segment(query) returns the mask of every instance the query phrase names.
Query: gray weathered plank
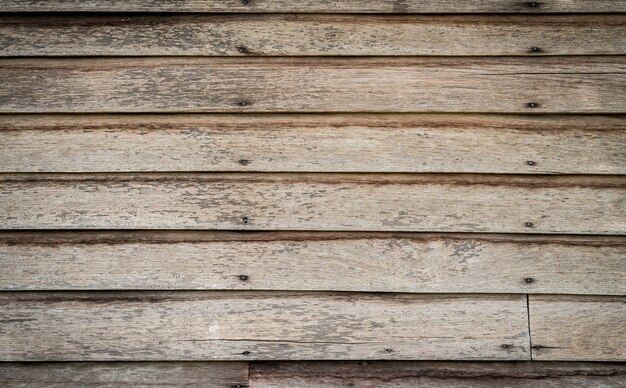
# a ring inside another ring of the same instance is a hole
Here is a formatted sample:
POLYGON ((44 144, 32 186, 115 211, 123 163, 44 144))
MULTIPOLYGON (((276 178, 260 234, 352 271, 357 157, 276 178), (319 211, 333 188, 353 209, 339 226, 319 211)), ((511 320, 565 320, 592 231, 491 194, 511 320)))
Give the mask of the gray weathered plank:
POLYGON ((377 13, 501 13, 520 12, 529 13, 556 12, 626 12, 626 0, 544 0, 536 2, 511 0, 485 0, 481 1, 457 0, 340 0, 313 0, 302 2, 282 0, 154 0, 45 0, 0 0, 0 7, 6 12, 76 11, 154 12, 281 12, 350 13, 360 12, 377 13))
POLYGON ((439 295, 234 292, 178 292, 53 293, 0 293, 0 361, 189 360, 413 359, 528 360, 529 356, 526 297, 522 295, 439 295))
POLYGON ((541 174, 546 173, 591 174, 626 174, 626 121, 624 116, 529 116, 397 114, 379 115, 346 115, 152 115, 130 116, 0 115, 0 172, 105 172, 234 171, 281 172, 436 172, 541 174))
POLYGON ((249 55, 333 56, 386 55, 447 55, 451 56, 484 55, 626 55, 626 15, 592 15, 570 16, 561 15, 529 16, 452 16, 282 15, 129 15, 124 14, 100 16, 0 16, 0 56, 132 56, 136 55, 155 56, 200 55, 216 56, 249 55))
POLYGON ((40 290, 209 289, 353 291, 442 293, 517 293, 626 294, 626 239, 617 237, 567 237, 354 233, 315 233, 307 232, 285 233, 173 232, 7 232, 0 235, 0 290, 40 290))
POLYGON ((248 374, 249 370, 248 363, 244 362, 106 362, 99 363, 88 362, 79 362, 75 363, 0 363, 0 384, 4 387, 48 387, 52 388, 73 387, 161 387, 200 386, 210 388, 226 388, 247 387, 249 383, 248 374))
POLYGON ((5 229, 198 229, 369 231, 410 231, 605 234, 626 234, 626 176, 533 176, 429 174, 415 175, 386 174, 221 174, 79 175, 0 175, 0 224, 5 229))
POLYGON ((373 388, 489 388, 497 387, 518 388, 569 388, 573 387, 622 388, 626 385, 626 364, 604 363, 517 362, 435 362, 387 361, 357 362, 324 362, 275 362, 269 363, 255 362, 250 364, 250 385, 254 388, 303 388, 307 387, 328 388, 350 387, 373 388))
POLYGON ((622 113, 626 112, 626 56, 598 57, 476 58, 426 57, 330 58, 219 58, 215 57, 159 58, 0 59, 0 113, 125 112, 364 112, 425 112, 622 113))
POLYGON ((564 296, 530 295, 529 300, 531 337, 533 346, 532 353, 534 360, 559 361, 626 361, 626 297, 590 296, 564 296))

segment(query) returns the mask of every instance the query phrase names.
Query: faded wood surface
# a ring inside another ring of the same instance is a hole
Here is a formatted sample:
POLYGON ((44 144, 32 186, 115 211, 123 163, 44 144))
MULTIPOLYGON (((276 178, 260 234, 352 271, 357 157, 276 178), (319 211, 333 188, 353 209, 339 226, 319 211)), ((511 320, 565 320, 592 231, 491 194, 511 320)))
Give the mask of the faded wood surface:
POLYGON ((249 385, 249 367, 247 362, 129 362, 125 363, 109 362, 98 363, 88 362, 78 362, 76 363, 0 363, 0 384, 4 387, 50 387, 54 388, 71 387, 149 387, 200 386, 210 388, 243 388, 249 385))
POLYGON ((129 112, 420 112, 566 113, 626 113, 626 57, 456 58, 416 57, 374 58, 194 58, 170 58, 4 59, 0 61, 0 113, 129 112))
POLYGON ((0 290, 158 289, 291 290, 447 293, 521 293, 626 294, 626 239, 611 237, 566 237, 353 233, 251 233, 246 234, 223 232, 125 232, 0 233, 0 290))
POLYGON ((296 2, 284 0, 176 0, 129 0, 125 1, 113 0, 0 0, 0 7, 6 12, 76 11, 154 12, 283 12, 356 13, 360 12, 381 13, 500 13, 521 12, 525 13, 560 12, 626 12, 626 0, 544 0, 537 2, 510 0, 484 0, 479 2, 466 0, 380 0, 376 1, 366 0, 315 0, 303 2, 296 2))
POLYGON ((230 229, 253 230, 406 231, 598 234, 624 234, 626 230, 626 176, 497 176, 440 174, 405 175, 397 174, 233 174, 72 175, 0 175, 0 223, 4 229, 230 229))
POLYGON ((554 388, 589 387, 620 388, 626 386, 626 365, 609 363, 585 363, 497 362, 412 362, 375 361, 371 362, 294 362, 252 363, 250 367, 250 388, 303 388, 307 387, 328 388, 351 387, 374 388, 490 388, 497 387, 520 388, 554 388))
POLYGON ((462 359, 527 360, 529 356, 526 297, 522 295, 441 295, 300 293, 236 292, 172 292, 71 293, 0 293, 0 361, 144 360, 204 360, 401 359, 462 359))
POLYGON ((132 15, 122 14, 99 16, 0 16, 0 56, 136 56, 213 55, 217 56, 248 55, 335 56, 382 55, 582 55, 626 54, 626 15, 600 15, 566 16, 560 15, 532 16, 397 16, 257 15, 132 15))
POLYGON ((201 115, 84 116, 52 115, 34 116, 8 115, 0 116, 0 172, 167 172, 171 171, 344 172, 443 172, 540 174, 547 173, 591 174, 626 174, 626 121, 624 116, 533 116, 393 114, 385 115, 201 115))
POLYGON ((556 296, 539 296, 529 295, 531 339, 533 347, 532 352, 534 360, 593 361, 626 361, 626 297, 556 296))

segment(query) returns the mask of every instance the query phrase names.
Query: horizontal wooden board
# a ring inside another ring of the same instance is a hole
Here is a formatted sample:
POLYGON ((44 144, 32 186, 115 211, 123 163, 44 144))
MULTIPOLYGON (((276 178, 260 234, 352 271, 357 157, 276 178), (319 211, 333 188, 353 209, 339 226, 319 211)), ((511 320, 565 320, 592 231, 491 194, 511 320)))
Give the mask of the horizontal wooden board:
POLYGON ((67 174, 63 175, 0 175, 0 224, 5 229, 184 229, 399 231, 613 234, 626 234, 626 176, 501 176, 438 174, 407 175, 393 174, 234 174, 89 175, 67 174))
POLYGON ((522 295, 437 295, 234 292, 157 292, 75 293, 0 293, 0 361, 140 360, 297 360, 308 359, 462 359, 527 360, 529 356, 526 297, 522 295))
POLYGON ((291 290, 452 293, 525 293, 626 294, 626 239, 615 237, 563 237, 355 233, 285 233, 173 232, 80 232, 46 233, 16 232, 0 233, 0 286, 1 290, 162 289, 196 289, 291 290))
POLYGON ((30 115, 0 115, 0 172, 159 172, 182 171, 333 172, 437 172, 542 174, 547 173, 592 174, 626 174, 626 116, 533 116, 397 114, 304 115, 106 115, 30 115))
POLYGON ((539 296, 529 295, 531 339, 533 347, 532 352, 534 360, 611 361, 626 361, 626 297, 558 296, 539 296))
POLYGON ((603 57, 479 58, 427 57, 358 58, 212 58, 208 57, 168 58, 0 59, 0 113, 127 112, 387 112, 621 113, 626 111, 626 56, 603 57))
POLYGON ((613 55, 626 54, 626 15, 595 15, 565 16, 561 15, 529 16, 445 16, 289 15, 136 15, 119 14, 100 16, 0 16, 0 56, 173 56, 200 55, 211 56, 288 55, 292 56, 427 55, 448 55, 452 56, 485 55, 613 55))
POLYGON ((200 386, 210 388, 244 388, 249 386, 249 365, 245 362, 111 362, 96 363, 92 362, 78 362, 76 363, 0 363, 0 382, 3 387, 48 387, 52 388, 75 387, 117 387, 121 386, 146 387, 200 386))
POLYGON ((44 1, 32 0, 0 0, 0 7, 6 12, 76 11, 154 12, 309 12, 350 13, 357 12, 380 13, 498 13, 521 12, 527 13, 558 12, 626 12, 626 0, 544 0, 536 2, 511 0, 484 0, 479 2, 451 0, 344 0, 340 1, 320 0, 297 2, 282 0, 181 0, 173 2, 169 0, 48 0, 44 1))
POLYGON ((625 387, 626 382, 626 365, 611 363, 507 362, 446 362, 374 361, 372 362, 293 362, 251 363, 250 368, 250 379, 251 387, 260 388, 282 388, 305 387, 332 388, 358 387, 365 388, 488 388, 497 387, 520 388, 598 387, 611 388, 625 387))

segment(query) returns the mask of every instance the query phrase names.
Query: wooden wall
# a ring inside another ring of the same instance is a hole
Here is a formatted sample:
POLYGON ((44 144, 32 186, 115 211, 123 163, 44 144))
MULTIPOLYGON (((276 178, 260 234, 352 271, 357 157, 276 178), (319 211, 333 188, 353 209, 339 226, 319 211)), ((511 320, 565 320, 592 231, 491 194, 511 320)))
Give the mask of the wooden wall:
POLYGON ((626 0, 461 1, 441 0, 358 0, 293 2, 280 0, 0 0, 0 345, 0 386, 198 385, 212 387, 358 387, 626 386, 626 321, 626 0))

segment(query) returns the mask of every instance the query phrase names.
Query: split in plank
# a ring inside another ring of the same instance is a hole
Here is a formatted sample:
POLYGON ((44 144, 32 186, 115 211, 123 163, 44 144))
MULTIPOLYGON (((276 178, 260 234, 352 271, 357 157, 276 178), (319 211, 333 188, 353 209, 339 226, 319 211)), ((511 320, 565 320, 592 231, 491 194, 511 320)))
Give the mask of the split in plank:
POLYGON ((69 116, 65 115, 0 115, 0 172, 169 172, 178 171, 235 172, 240 171, 273 172, 432 172, 543 174, 548 173, 579 174, 626 174, 626 116, 533 116, 397 114, 363 115, 216 115, 69 116))
POLYGON ((0 7, 5 12, 81 11, 106 12, 269 12, 334 13, 501 13, 521 12, 526 13, 561 13, 626 12, 626 0, 543 0, 536 2, 520 0, 483 0, 478 2, 463 0, 376 0, 314 0, 299 2, 284 0, 174 0, 45 0, 0 0, 0 7))
POLYGON ((67 16, 0 16, 0 56, 230 56, 234 55, 303 56, 347 56, 444 55, 448 56, 591 55, 626 55, 626 15, 592 15, 570 16, 557 15, 505 16, 500 15, 464 16, 270 15, 132 15, 120 14, 100 16, 79 15, 67 16))
POLYGON ((626 361, 626 297, 595 296, 529 295, 530 326, 532 342, 532 356, 533 360, 558 361, 626 361))
POLYGON ((100 292, 0 293, 0 361, 42 361, 223 360, 295 360, 314 359, 335 360, 386 359, 529 360, 529 346, 526 296, 522 295, 436 295, 258 292, 100 292))
POLYGON ((291 388, 295 387, 340 388, 350 387, 373 388, 490 388, 497 387, 520 388, 554 388, 587 387, 622 388, 626 383, 626 364, 604 363, 514 362, 424 362, 399 361, 335 362, 255 362, 250 364, 250 385, 256 388, 291 388))
POLYGON ((457 57, 309 58, 220 58, 216 57, 158 58, 0 59, 0 113, 189 112, 466 112, 491 113, 626 113, 626 56, 603 57, 543 57, 461 58, 457 57))
POLYGON ((87 362, 71 363, 0 363, 0 382, 4 388, 15 387, 45 387, 54 388, 95 386, 100 387, 147 387, 200 386, 208 388, 248 387, 249 383, 248 375, 249 371, 248 363, 244 362, 105 362, 101 363, 87 362))
POLYGON ((135 231, 111 232, 44 232, 0 232, 0 290, 121 290, 136 289, 295 290, 440 293, 511 293, 626 294, 626 239, 618 237, 526 236, 353 233, 272 232, 262 233, 202 232, 157 232, 135 231))

